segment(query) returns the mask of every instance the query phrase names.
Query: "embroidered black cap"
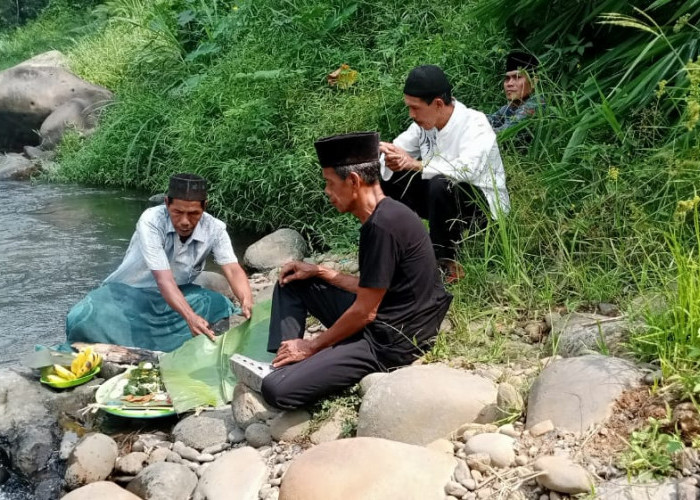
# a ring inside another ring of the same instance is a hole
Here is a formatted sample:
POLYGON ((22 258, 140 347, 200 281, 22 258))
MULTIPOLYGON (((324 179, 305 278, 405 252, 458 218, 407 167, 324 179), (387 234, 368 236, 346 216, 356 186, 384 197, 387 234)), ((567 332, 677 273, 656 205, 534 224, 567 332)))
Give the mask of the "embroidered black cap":
POLYGON ((531 54, 521 51, 513 51, 508 54, 506 62, 506 72, 520 70, 524 70, 529 72, 533 72, 537 70, 539 63, 538 59, 531 54))
POLYGON ((186 173, 176 174, 170 177, 168 195, 169 199, 178 199, 188 201, 204 201, 207 197, 207 181, 202 177, 194 174, 186 173))
POLYGON ((337 167, 367 163, 379 161, 379 134, 376 132, 358 132, 331 136, 319 139, 314 144, 319 161, 323 168, 330 167, 337 167))
POLYGON ((403 92, 404 94, 415 97, 433 97, 451 91, 451 86, 445 74, 441 68, 435 65, 424 65, 413 68, 410 72, 405 82, 403 92))

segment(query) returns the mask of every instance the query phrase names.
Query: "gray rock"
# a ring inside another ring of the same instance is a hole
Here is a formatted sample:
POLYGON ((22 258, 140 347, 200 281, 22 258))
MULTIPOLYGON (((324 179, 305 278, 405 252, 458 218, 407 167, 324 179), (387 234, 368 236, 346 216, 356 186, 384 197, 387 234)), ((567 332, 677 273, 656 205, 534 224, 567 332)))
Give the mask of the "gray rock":
POLYGON ((146 500, 188 500, 197 485, 198 479, 195 473, 186 466, 167 462, 159 462, 148 466, 127 485, 127 490, 146 500))
POLYGON ((140 500, 139 497, 112 482, 106 481, 99 481, 87 485, 77 489, 60 498, 63 500, 93 500, 97 499, 102 500, 140 500))
POLYGON ((41 148, 47 150, 54 149, 61 139, 67 130, 74 130, 83 133, 89 133, 96 128, 99 111, 104 106, 104 102, 93 103, 91 100, 82 98, 72 98, 59 105, 43 122, 39 131, 41 139, 41 148))
POLYGON ((597 309, 600 314, 604 316, 616 316, 620 314, 620 310, 616 304, 602 302, 597 305, 597 309))
MULTIPOLYGON (((16 151, 27 145, 36 145, 41 140, 35 131, 41 129, 45 121, 57 110, 61 113, 66 112, 60 110, 61 106, 70 101, 79 100, 86 103, 80 117, 86 125, 93 124, 100 109, 112 99, 112 94, 106 89, 84 81, 66 70, 58 67, 38 66, 31 64, 21 64, 0 72, 0 151, 16 151)), ((49 126, 58 124, 58 115, 55 120, 49 122, 49 126)), ((53 129, 44 128, 47 133, 53 134, 53 129)), ((51 135, 51 141, 56 140, 55 136, 51 135)))
POLYGON ((142 451, 149 452, 154 449, 160 447, 165 447, 170 448, 172 443, 169 440, 169 436, 162 432, 155 433, 146 433, 140 434, 138 438, 132 446, 132 451, 142 451))
POLYGON ((471 437, 465 444, 464 450, 467 455, 474 454, 485 453, 489 455, 491 464, 496 467, 504 468, 509 466, 515 461, 515 454, 514 450, 515 440, 512 438, 503 434, 495 433, 483 433, 471 437))
POLYGON ((34 173, 38 171, 36 165, 29 159, 17 153, 11 153, 4 155, 0 155, 0 180, 15 179, 27 179, 34 173))
POLYGON ((235 297, 225 276, 219 273, 208 271, 201 271, 193 283, 203 287, 204 288, 217 292, 231 299, 235 297))
POLYGON ((116 469, 120 474, 135 476, 142 470, 149 457, 145 452, 133 452, 119 458, 116 463, 116 469))
POLYGON ((313 444, 318 444, 339 439, 342 437, 345 429, 345 422, 349 417, 344 411, 335 411, 329 418, 320 423, 319 427, 311 434, 310 439, 313 444))
POLYGON ((293 461, 283 477, 279 496, 281 500, 303 499, 308 500, 353 499, 400 499, 445 500, 444 486, 450 479, 456 463, 452 457, 420 447, 376 438, 352 438, 328 442, 311 448, 293 461))
POLYGON ((166 193, 161 193, 150 196, 148 200, 149 206, 156 206, 161 205, 165 203, 166 193))
POLYGON ((445 487, 445 492, 447 495, 451 495, 456 498, 460 498, 464 495, 468 493, 468 490, 462 485, 458 482, 453 481, 449 481, 445 487))
POLYGON ((530 434, 534 437, 538 437, 548 433, 555 429, 554 425, 551 420, 548 419, 537 423, 537 424, 532 425, 529 429, 530 434))
POLYGON ((253 423, 246 428, 245 433, 245 438, 249 445, 255 448, 261 448, 259 447, 270 445, 272 441, 272 438, 270 433, 270 429, 266 424, 260 423, 253 423))
POLYGON ((68 59, 64 54, 57 50, 52 50, 37 55, 16 65, 22 67, 55 67, 65 69, 69 69, 69 63, 68 59))
POLYGON ((626 318, 615 319, 595 314, 583 313, 573 313, 563 317, 552 325, 552 338, 556 338, 558 353, 564 357, 573 357, 598 352, 604 352, 616 355, 625 353, 623 345, 628 339, 630 331, 634 328, 643 328, 641 324, 631 325, 626 318))
POLYGON ((209 500, 257 500, 259 491, 263 486, 267 477, 267 467, 257 452, 253 448, 245 447, 233 450, 226 453, 213 463, 203 472, 195 492, 195 497, 205 498, 209 500))
POLYGON ((490 380, 466 372, 436 364, 405 367, 390 373, 373 384, 363 399, 359 412, 357 432, 358 436, 380 437, 412 444, 425 445, 439 438, 445 437, 466 422, 473 422, 485 406, 496 403, 497 389, 490 380))
POLYGON ((86 435, 77 443, 68 460, 65 478, 67 488, 74 489, 92 482, 101 481, 107 478, 113 470, 118 454, 118 447, 115 441, 109 436, 98 433, 91 433, 86 435))
POLYGON ((572 462, 569 458, 556 456, 544 456, 539 458, 534 462, 533 467, 534 471, 544 473, 536 477, 537 483, 544 487, 554 491, 573 495, 581 493, 588 493, 592 491, 594 483, 588 472, 581 466, 572 462))
POLYGON ((466 456, 466 463, 471 472, 472 477, 477 480, 476 472, 483 473, 490 471, 491 467, 491 458, 489 454, 484 452, 473 452, 466 456))
POLYGON ((285 263, 290 261, 303 259, 307 251, 307 245, 304 239, 297 231, 286 228, 277 230, 273 233, 268 235, 249 246, 244 255, 244 263, 247 268, 259 271, 267 271, 279 267, 285 263))
POLYGON ((172 451, 178 454, 182 458, 186 460, 193 461, 197 461, 198 455, 199 457, 199 452, 195 449, 186 445, 182 441, 177 441, 173 444, 172 451))
POLYGON ((244 430, 243 430, 238 427, 234 427, 234 429, 229 433, 228 437, 228 441, 232 444, 237 444, 244 441, 245 439, 245 434, 244 430))
POLYGON ((556 428, 576 433, 583 433, 593 424, 600 423, 608 417, 614 402, 623 391, 637 385, 641 380, 641 372, 631 363, 621 359, 598 355, 589 355, 580 357, 556 360, 548 365, 541 373, 534 383, 529 394, 526 427, 528 428, 545 420, 551 420, 556 428))
POLYGON ((234 388, 231 406, 235 423, 243 429, 249 425, 256 422, 264 422, 279 415, 280 411, 273 408, 266 403, 261 395, 248 387, 244 384, 237 384, 234 388))
POLYGON ((306 410, 296 410, 292 411, 284 412, 275 418, 270 423, 270 431, 273 438, 278 441, 282 441, 291 442, 300 439, 306 432, 310 423, 311 416, 306 410))
POLYGON ((377 372, 375 373, 371 373, 362 378, 359 384, 359 392, 360 396, 366 395, 372 385, 373 385, 384 377, 389 374, 382 372, 377 372))
POLYGON ((520 414, 524 408, 524 402, 522 396, 515 387, 508 383, 502 383, 498 385, 497 400, 496 405, 506 417, 512 414, 520 414))
POLYGON ((469 489, 473 490, 475 488, 469 488, 466 486, 472 484, 468 482, 472 480, 471 474, 468 467, 465 462, 461 460, 457 460, 457 465, 454 470, 453 476, 455 480, 461 484, 469 489))
POLYGON ((169 455, 173 452, 167 448, 161 447, 153 449, 148 457, 148 464, 154 464, 152 463, 162 462, 166 461, 169 455))
POLYGON ((202 413, 199 416, 195 415, 189 416, 179 422, 172 431, 173 439, 181 441, 186 445, 196 449, 201 450, 210 446, 227 442, 228 433, 235 427, 231 413, 227 408, 202 413))
POLYGON ((67 460, 73 450, 80 439, 76 433, 72 431, 66 431, 64 434, 60 444, 59 453, 59 458, 62 460, 67 460))
POLYGON ((24 146, 24 152, 25 156, 31 160, 39 160, 50 161, 54 159, 57 155, 56 151, 52 150, 44 150, 40 148, 32 146, 24 146))

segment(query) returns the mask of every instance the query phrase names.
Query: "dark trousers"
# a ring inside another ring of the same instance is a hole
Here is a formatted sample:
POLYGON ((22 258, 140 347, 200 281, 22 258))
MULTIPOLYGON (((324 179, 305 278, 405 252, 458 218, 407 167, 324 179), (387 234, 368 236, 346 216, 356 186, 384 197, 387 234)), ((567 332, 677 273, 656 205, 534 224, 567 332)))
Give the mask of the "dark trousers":
MULTIPOLYGON (((281 409, 292 409, 307 405, 357 383, 367 374, 386 370, 375 355, 375 350, 363 330, 346 339, 313 355, 305 360, 276 369, 263 379, 262 394, 268 404, 281 409)), ((283 287, 276 285, 273 296, 268 352, 276 352, 284 340, 302 338, 308 313, 318 318, 324 326, 331 327, 355 299, 355 295, 326 283, 319 279, 292 281, 283 287)))
POLYGON ((480 190, 468 183, 456 183, 441 174, 429 179, 422 179, 420 172, 395 172, 389 181, 381 180, 381 187, 386 195, 405 204, 423 218, 428 220, 431 239, 437 259, 455 259, 462 232, 467 229, 473 230, 485 227, 486 219, 485 210, 488 210, 488 206, 480 190))

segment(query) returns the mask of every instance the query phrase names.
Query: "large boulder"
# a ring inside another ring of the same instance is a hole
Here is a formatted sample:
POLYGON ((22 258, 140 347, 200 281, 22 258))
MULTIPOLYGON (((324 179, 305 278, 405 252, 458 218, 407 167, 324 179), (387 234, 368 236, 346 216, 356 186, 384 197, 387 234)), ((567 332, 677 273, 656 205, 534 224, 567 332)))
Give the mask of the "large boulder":
POLYGON ((353 438, 324 443, 310 449, 293 461, 283 477, 279 496, 279 500, 371 500, 390 499, 441 500, 445 499, 444 486, 449 482, 456 465, 454 458, 425 448, 376 438, 353 438))
POLYGON ((206 271, 202 271, 196 278, 193 283, 208 289, 219 293, 229 298, 234 298, 234 295, 227 280, 224 275, 216 272, 206 271))
POLYGON ((285 263, 290 261, 303 259, 307 251, 307 245, 304 239, 297 231, 287 228, 282 228, 266 236, 249 246, 244 255, 244 262, 245 266, 252 270, 264 272, 279 267, 285 263))
POLYGON ((71 123, 84 133, 94 127, 96 117, 100 109, 113 98, 111 92, 104 88, 85 81, 61 67, 55 66, 55 57, 43 57, 43 62, 50 65, 39 65, 41 60, 28 61, 0 72, 0 151, 19 151, 26 145, 36 145, 44 141, 49 148, 57 141, 67 124, 71 123), (35 132, 42 129, 41 137, 35 132), (57 117, 50 116, 58 111, 57 117))
POLYGON ((250 447, 234 449, 220 457, 205 470, 200 479, 193 496, 194 499, 218 500, 257 500, 259 491, 265 482, 268 474, 267 467, 257 451, 250 447))
POLYGON ((25 180, 38 170, 37 166, 31 160, 20 154, 14 153, 10 153, 5 155, 0 155, 0 180, 12 179, 21 180, 25 180))
POLYGON ((105 480, 113 471, 118 455, 118 446, 112 438, 104 434, 98 433, 91 433, 83 437, 74 448, 69 457, 65 477, 66 486, 71 490, 93 482, 105 480))
POLYGON ((425 445, 439 438, 447 437, 462 424, 476 421, 482 411, 488 406, 496 403, 497 389, 492 381, 471 373, 437 364, 405 367, 391 373, 373 383, 363 398, 359 412, 357 436, 379 437, 411 444, 425 445))
POLYGON ((575 433, 583 433, 593 424, 599 423, 608 418, 615 400, 626 390, 633 387, 641 382, 642 374, 631 362, 622 359, 594 354, 573 358, 559 359, 549 364, 536 379, 529 394, 526 427, 530 428, 537 424, 546 420, 551 420, 555 427, 575 433))
POLYGON ((58 393, 38 383, 37 377, 29 370, 14 368, 0 370, 0 443, 5 443, 5 449, 10 458, 10 467, 36 485, 46 474, 53 451, 58 449, 61 438, 57 418, 63 413, 74 415, 77 410, 87 405, 94 397, 94 388, 91 384, 77 387, 69 393, 58 393))

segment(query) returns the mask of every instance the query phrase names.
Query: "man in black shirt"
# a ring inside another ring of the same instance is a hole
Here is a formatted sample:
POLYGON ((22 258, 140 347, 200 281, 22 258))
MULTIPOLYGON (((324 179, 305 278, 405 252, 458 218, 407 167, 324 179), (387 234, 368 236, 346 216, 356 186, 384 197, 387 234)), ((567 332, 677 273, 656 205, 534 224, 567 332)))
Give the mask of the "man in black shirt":
POLYGON ((357 383, 367 374, 409 364, 431 346, 452 299, 443 287, 429 236, 418 216, 404 205, 384 195, 379 184, 379 134, 369 132, 327 137, 316 142, 315 146, 326 184, 325 192, 332 204, 341 212, 350 212, 362 222, 359 246, 360 277, 344 274, 324 267, 301 262, 291 262, 283 266, 273 297, 268 350, 277 354, 273 362, 275 369, 262 379, 261 393, 268 403, 281 409, 293 409, 313 402, 327 395, 357 383), (303 339, 307 314, 317 317, 328 329, 314 339, 303 339))

